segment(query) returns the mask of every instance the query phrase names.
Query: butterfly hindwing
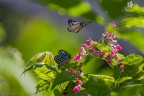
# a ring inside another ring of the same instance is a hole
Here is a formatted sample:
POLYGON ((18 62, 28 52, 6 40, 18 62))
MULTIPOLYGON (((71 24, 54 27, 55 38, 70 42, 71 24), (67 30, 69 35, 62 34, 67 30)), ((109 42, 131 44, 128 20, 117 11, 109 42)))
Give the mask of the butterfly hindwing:
POLYGON ((59 67, 68 63, 69 63, 69 62, 71 58, 71 56, 67 51, 63 50, 59 50, 58 53, 59 54, 55 56, 54 59, 56 63, 57 63, 59 67))

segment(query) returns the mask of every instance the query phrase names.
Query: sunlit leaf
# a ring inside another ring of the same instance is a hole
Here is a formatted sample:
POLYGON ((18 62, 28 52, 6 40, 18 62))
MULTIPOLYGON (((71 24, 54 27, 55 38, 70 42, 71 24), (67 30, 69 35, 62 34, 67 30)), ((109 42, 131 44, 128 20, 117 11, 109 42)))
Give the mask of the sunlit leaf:
POLYGON ((136 65, 137 66, 143 63, 144 62, 144 58, 141 56, 139 55, 131 54, 127 56, 126 56, 124 60, 123 59, 122 64, 127 65, 136 65))
POLYGON ((121 25, 127 27, 139 27, 144 28, 144 17, 128 17, 130 18, 125 18, 121 21, 121 25))
POLYGON ((50 83, 46 81, 42 80, 39 80, 38 84, 37 82, 36 91, 36 95, 38 92, 45 91, 50 87, 50 83))
POLYGON ((48 52, 45 52, 39 53, 32 57, 29 61, 27 65, 28 66, 35 63, 41 63, 39 62, 46 64, 54 65, 55 63, 53 58, 54 58, 53 54, 52 53, 47 51, 48 52))
POLYGON ((126 11, 139 14, 140 15, 144 15, 144 7, 141 7, 137 4, 133 4, 132 8, 130 8, 126 9, 126 11))

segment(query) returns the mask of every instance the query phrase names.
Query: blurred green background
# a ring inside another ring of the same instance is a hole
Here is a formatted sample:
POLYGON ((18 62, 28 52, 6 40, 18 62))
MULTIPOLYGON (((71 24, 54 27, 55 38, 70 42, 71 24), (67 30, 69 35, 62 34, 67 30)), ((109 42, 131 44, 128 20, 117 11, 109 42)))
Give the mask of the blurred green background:
MULTIPOLYGON (((37 80, 33 74, 28 73, 24 76, 20 76, 30 58, 36 54, 41 52, 48 51, 52 52, 55 56, 57 54, 58 50, 63 49, 68 51, 74 57, 78 51, 80 51, 81 44, 84 43, 90 37, 95 40, 99 40, 101 35, 105 29, 105 25, 109 22, 114 21, 121 26, 119 22, 124 18, 127 13, 124 10, 127 5, 128 0, 91 0, 87 1, 73 0, 59 0, 61 1, 55 0, 1 0, 0 3, 0 96, 43 96, 47 95, 42 93, 34 94, 37 80), (80 33, 77 34, 68 32, 67 29, 67 19, 72 19, 80 21, 90 21, 95 22, 82 29, 80 33)), ((144 47, 143 38, 144 40, 143 30, 143 26, 139 28, 136 28, 132 26, 129 28, 119 30, 121 31, 120 35, 123 39, 119 41, 126 50, 123 51, 124 54, 128 54, 132 52, 143 55, 144 47), (134 34, 129 35, 128 31, 130 31, 134 34), (133 39, 136 39, 137 41, 132 42, 133 39), (140 36, 138 40, 136 36, 140 36), (127 30, 127 32, 123 31, 127 30)), ((107 63, 105 61, 91 60, 83 70, 84 72, 89 73, 112 75, 112 70, 107 66, 103 64, 107 63)), ((134 3, 138 3, 142 4, 141 1, 134 3)), ((126 24, 122 26, 124 28, 126 24)))

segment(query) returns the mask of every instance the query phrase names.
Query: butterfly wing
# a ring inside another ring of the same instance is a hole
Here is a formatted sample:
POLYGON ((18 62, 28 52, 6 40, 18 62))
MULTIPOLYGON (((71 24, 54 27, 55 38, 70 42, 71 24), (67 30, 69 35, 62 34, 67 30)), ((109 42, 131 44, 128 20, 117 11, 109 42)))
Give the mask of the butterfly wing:
POLYGON ((82 28, 86 26, 92 22, 82 22, 80 23, 81 27, 82 28))
POLYGON ((71 56, 67 51, 63 50, 59 50, 58 53, 59 54, 54 57, 55 62, 58 64, 58 68, 59 67, 68 63, 69 63, 69 62, 71 58, 71 56))
POLYGON ((68 22, 68 26, 67 30, 70 32, 75 32, 76 33, 80 32, 81 29, 89 24, 91 22, 80 22, 69 19, 68 22))
POLYGON ((55 62, 60 65, 62 64, 62 61, 60 57, 58 56, 60 55, 56 55, 54 58, 55 62))
POLYGON ((80 22, 69 19, 68 22, 68 26, 67 30, 70 32, 76 32, 76 33, 80 31, 81 29, 80 22))

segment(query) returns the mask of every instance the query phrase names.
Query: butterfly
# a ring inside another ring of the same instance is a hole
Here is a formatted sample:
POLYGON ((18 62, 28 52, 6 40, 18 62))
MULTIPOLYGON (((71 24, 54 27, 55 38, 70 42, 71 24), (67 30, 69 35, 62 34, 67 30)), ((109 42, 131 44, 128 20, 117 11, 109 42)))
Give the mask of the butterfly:
POLYGON ((82 22, 76 21, 69 19, 68 21, 68 25, 67 29, 69 32, 73 32, 77 33, 80 32, 81 29, 91 23, 92 22, 82 22))
POLYGON ((54 57, 55 62, 58 64, 58 68, 59 67, 68 63, 69 63, 69 62, 71 58, 71 56, 67 51, 63 50, 59 50, 58 53, 59 54, 54 57))

